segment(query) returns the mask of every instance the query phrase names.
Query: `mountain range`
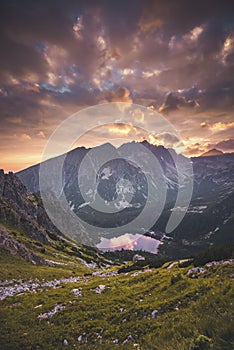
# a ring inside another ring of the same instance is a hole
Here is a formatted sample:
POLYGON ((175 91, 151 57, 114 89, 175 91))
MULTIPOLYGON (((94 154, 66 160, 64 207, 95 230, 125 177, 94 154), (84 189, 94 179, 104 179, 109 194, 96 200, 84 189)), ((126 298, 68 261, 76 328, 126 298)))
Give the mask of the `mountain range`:
MULTIPOLYGON (((196 252, 208 246, 233 240, 234 210, 234 154, 203 155, 202 157, 195 157, 190 160, 193 171, 193 191, 189 206, 181 223, 170 233, 165 236, 165 231, 168 220, 173 212, 182 212, 186 210, 183 206, 175 207, 176 200, 180 187, 186 186, 190 179, 186 173, 179 174, 176 163, 181 164, 186 157, 177 155, 175 151, 161 146, 155 146, 145 141, 141 143, 157 160, 162 172, 153 169, 150 164, 153 159, 145 157, 144 162, 145 170, 149 171, 149 179, 150 185, 157 189, 157 197, 161 195, 161 187, 166 185, 166 199, 164 208, 157 222, 149 230, 139 227, 140 233, 153 236, 160 233, 164 244, 160 246, 160 251, 173 257, 180 257, 192 252, 196 252), (179 175, 182 179, 182 186, 179 182, 179 175)), ((63 167, 63 188, 71 211, 77 215, 86 222, 108 233, 108 227, 119 227, 119 234, 125 234, 120 228, 139 215, 145 206, 149 186, 143 172, 133 164, 122 157, 122 155, 131 154, 134 150, 132 143, 126 143, 117 149, 109 143, 99 146, 95 149, 77 148, 67 153, 63 167), (92 162, 83 162, 94 149, 99 154, 107 154, 110 160, 104 163, 98 171, 94 180, 90 177, 96 169, 92 162), (107 204, 114 203, 117 213, 104 213, 93 210, 92 205, 98 192, 107 204), (95 186, 91 189, 87 188, 87 183, 95 186), (84 191, 86 195, 85 200, 83 196, 84 191), (122 179, 126 182, 121 184, 122 179), (97 181, 94 185, 92 181, 97 181)), ((40 163, 15 174, 31 193, 39 193, 39 175, 40 163)), ((93 236, 91 243, 85 235, 85 227, 80 228, 87 240, 88 244, 96 245, 100 240, 100 235, 93 236)), ((49 180, 50 189, 52 193, 55 186, 54 174, 52 173, 49 180)), ((57 157, 48 161, 52 170, 57 157)), ((136 233, 137 228, 133 227, 132 233, 136 233)), ((149 215, 156 215, 152 210, 149 215)), ((115 237, 111 233, 109 237, 115 237)), ((75 233, 73 238, 77 239, 75 233)))

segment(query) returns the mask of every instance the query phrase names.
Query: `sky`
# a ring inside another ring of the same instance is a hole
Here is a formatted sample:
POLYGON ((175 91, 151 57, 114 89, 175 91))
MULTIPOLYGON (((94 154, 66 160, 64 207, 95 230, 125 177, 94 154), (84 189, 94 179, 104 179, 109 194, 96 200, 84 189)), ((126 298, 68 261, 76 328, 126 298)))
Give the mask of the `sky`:
MULTIPOLYGON (((122 102, 139 104, 159 112, 169 120, 184 139, 184 155, 197 156, 214 147, 226 152, 234 152, 234 5, 232 0, 136 0, 132 1, 112 0, 89 1, 61 0, 1 0, 0 5, 0 143, 0 169, 16 171, 39 162, 44 148, 50 136, 56 127, 72 114, 86 107, 108 102, 122 102)), ((135 138, 131 128, 119 124, 115 126, 114 132, 128 141, 135 138)), ((96 140, 94 136, 89 142, 86 146, 95 146, 96 140)), ((149 135, 148 140, 153 143, 157 135, 149 135)), ((85 120, 80 123, 85 125, 89 122, 85 120)), ((113 131, 113 127, 107 131, 113 131)))

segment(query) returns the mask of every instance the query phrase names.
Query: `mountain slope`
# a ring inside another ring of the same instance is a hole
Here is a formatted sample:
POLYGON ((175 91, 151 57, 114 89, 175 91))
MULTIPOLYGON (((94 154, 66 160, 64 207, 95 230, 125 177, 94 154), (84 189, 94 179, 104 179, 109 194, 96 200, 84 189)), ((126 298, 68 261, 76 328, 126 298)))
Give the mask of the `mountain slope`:
POLYGON ((5 174, 0 170, 0 248, 14 255, 18 254, 28 261, 36 265, 40 264, 53 266, 57 264, 64 264, 64 259, 68 259, 77 263, 77 266, 81 264, 92 263, 95 265, 105 265, 109 262, 99 253, 97 249, 79 244, 63 236, 51 222, 44 209, 39 195, 30 193, 17 177, 13 173, 5 174))
POLYGON ((196 350, 200 349, 229 350, 234 347, 233 320, 233 310, 230 306, 232 302, 233 292, 233 260, 227 260, 197 268, 192 266, 182 267, 176 262, 165 264, 162 268, 119 274, 112 270, 102 271, 96 271, 92 274, 65 278, 57 277, 43 280, 34 278, 28 279, 24 277, 24 281, 14 280, 0 282, 0 296, 3 297, 0 304, 1 328, 0 341, 2 350, 44 349, 48 350, 59 349, 106 349, 173 350, 196 350))

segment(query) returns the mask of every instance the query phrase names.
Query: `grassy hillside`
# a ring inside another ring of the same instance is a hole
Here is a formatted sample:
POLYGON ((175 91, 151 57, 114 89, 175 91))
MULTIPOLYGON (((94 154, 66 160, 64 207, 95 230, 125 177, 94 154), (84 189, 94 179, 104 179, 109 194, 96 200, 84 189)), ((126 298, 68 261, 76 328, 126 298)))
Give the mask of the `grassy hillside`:
POLYGON ((82 274, 83 273, 89 272, 89 265, 98 267, 107 266, 113 263, 108 259, 104 257, 98 249, 80 244, 68 238, 60 236, 56 233, 47 231, 49 242, 43 243, 31 237, 24 234, 21 229, 16 229, 10 226, 0 222, 0 233, 7 238, 7 242, 0 242, 0 260, 1 266, 0 279, 15 279, 33 277, 31 278, 41 277, 45 274, 46 277, 52 276, 69 276, 74 273, 82 274), (37 257, 37 262, 33 261, 34 256, 37 257), (31 259, 27 259, 29 255, 31 259), (51 270, 51 274, 47 273, 51 270))
MULTIPOLYGON (((101 349, 180 350, 227 350, 234 349, 233 298, 234 265, 232 260, 234 252, 233 246, 229 245, 218 249, 211 248, 192 259, 191 252, 182 249, 181 261, 168 261, 168 255, 155 256, 149 253, 137 252, 145 256, 145 260, 132 262, 135 252, 124 251, 103 254, 95 248, 83 245, 61 235, 51 223, 40 203, 40 198, 27 192, 26 189, 14 175, 0 172, 0 321, 1 328, 0 337, 0 350, 42 350, 73 349, 101 349), (207 261, 220 261, 207 265, 207 261)), ((173 251, 175 247, 168 246, 173 251)))
POLYGON ((234 290, 233 286, 234 270, 234 263, 221 263, 216 266, 205 266, 200 270, 191 270, 192 266, 182 267, 183 264, 166 263, 160 268, 117 274, 119 266, 106 268, 91 268, 82 264, 73 256, 63 252, 59 259, 67 265, 41 266, 34 266, 19 257, 10 255, 2 251, 0 281, 8 279, 8 283, 0 283, 0 296, 8 287, 13 288, 17 285, 28 285, 28 289, 19 292, 0 301, 0 311, 1 327, 0 342, 2 350, 51 349, 137 349, 148 350, 152 349, 165 350, 200 350, 204 349, 229 350, 234 348, 233 299, 234 290), (70 276, 78 280, 63 280, 70 276), (39 286, 33 289, 32 282, 39 286))

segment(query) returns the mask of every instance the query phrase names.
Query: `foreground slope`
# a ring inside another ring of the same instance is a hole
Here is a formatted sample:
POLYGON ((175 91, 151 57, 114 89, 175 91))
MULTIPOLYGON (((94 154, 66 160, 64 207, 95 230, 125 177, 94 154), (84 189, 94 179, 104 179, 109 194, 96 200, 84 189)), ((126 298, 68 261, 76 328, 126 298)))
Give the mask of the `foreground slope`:
MULTIPOLYGON (((37 280, 33 271, 31 280, 21 272, 21 280, 1 281, 0 288, 2 299, 0 303, 1 327, 1 333, 0 337, 1 349, 7 350, 14 349, 73 349, 144 349, 173 350, 204 349, 229 350, 234 347, 233 300, 233 281, 234 275, 233 260, 229 260, 206 265, 201 268, 185 267, 179 267, 178 263, 169 263, 158 269, 135 271, 130 273, 116 274, 114 267, 110 270, 90 269, 74 279, 74 270, 71 278, 61 278, 64 274, 60 267, 54 267, 54 279, 49 270, 47 275, 43 273, 43 280, 39 269, 37 280), (4 291, 14 290, 18 286, 19 290, 11 296, 3 296, 4 291)), ((19 262, 15 256, 8 262, 13 272, 19 262)), ((22 266, 24 271, 29 263, 25 262, 22 266)), ((7 264, 5 260, 1 262, 3 267, 7 264)))
POLYGON ((39 195, 33 194, 27 190, 16 176, 12 173, 6 174, 0 170, 0 252, 6 252, 12 255, 18 255, 27 261, 34 265, 44 265, 48 266, 63 265, 70 256, 74 263, 82 265, 90 263, 99 266, 110 264, 97 249, 82 245, 62 235, 51 222, 44 209, 39 195))

